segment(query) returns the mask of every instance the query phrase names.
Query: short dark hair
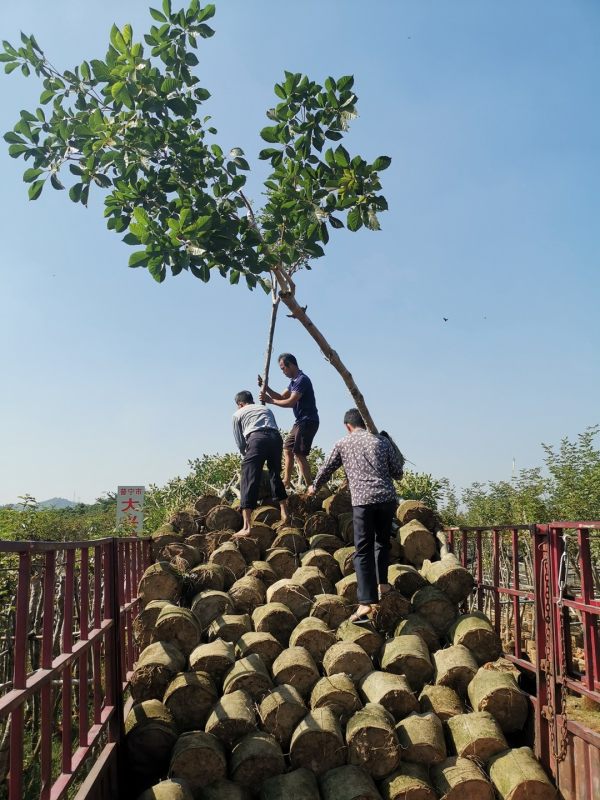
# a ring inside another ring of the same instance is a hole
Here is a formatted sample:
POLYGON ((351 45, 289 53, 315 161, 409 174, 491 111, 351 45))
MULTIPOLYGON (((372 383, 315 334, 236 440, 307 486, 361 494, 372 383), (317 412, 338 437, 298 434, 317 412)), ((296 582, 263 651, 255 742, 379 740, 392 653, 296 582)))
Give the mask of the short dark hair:
POLYGON ((283 361, 286 367, 291 364, 298 367, 298 363, 296 358, 293 354, 285 352, 278 356, 278 362, 283 361))
POLYGON ((347 411, 344 416, 343 423, 349 425, 353 427, 362 428, 364 429, 366 427, 363 419, 360 413, 357 408, 352 408, 347 411))
POLYGON ((242 390, 236 394, 235 399, 235 404, 242 403, 254 403, 253 396, 251 392, 246 390, 242 390))

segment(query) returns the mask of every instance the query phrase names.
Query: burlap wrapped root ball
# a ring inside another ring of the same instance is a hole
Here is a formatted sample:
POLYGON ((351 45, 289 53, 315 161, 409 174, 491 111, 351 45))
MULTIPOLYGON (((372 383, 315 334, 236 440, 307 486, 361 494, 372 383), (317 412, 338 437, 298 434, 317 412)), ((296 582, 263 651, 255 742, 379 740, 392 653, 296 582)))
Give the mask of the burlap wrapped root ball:
POLYGON ((348 720, 345 737, 348 748, 348 763, 359 767, 370 774, 374 779, 378 780, 392 773, 397 767, 400 761, 400 746, 394 727, 394 719, 381 705, 373 703, 367 703, 364 708, 358 711, 348 720))
POLYGON ((181 734, 178 738, 172 753, 169 768, 169 777, 183 779, 190 787, 195 794, 204 786, 220 778, 224 778, 227 770, 227 761, 225 751, 221 743, 213 735, 200 731, 192 731, 181 734))
POLYGON ((211 710, 217 701, 218 697, 216 686, 208 673, 204 672, 185 672, 177 675, 168 686, 163 697, 163 702, 171 713, 180 731, 197 730, 202 729, 211 710))
POLYGON ((262 728, 268 733, 274 736, 281 746, 287 750, 293 733, 308 711, 302 697, 294 686, 284 684, 276 687, 265 696, 260 704, 259 713, 262 728))
POLYGON ((125 740, 129 771, 136 783, 143 782, 147 787, 166 773, 171 752, 178 737, 177 727, 169 710, 159 700, 146 700, 133 706, 125 721, 125 740))
POLYGON ((154 642, 144 649, 135 665, 130 681, 130 690, 134 701, 139 702, 153 699, 162 700, 167 687, 176 674, 184 670, 186 661, 185 656, 176 646, 167 642, 154 642))
POLYGON ((220 687, 224 676, 233 666, 235 662, 235 648, 233 643, 219 639, 209 643, 199 645, 190 655, 189 661, 191 670, 200 671, 208 673, 215 682, 218 687, 220 687))
POLYGON ((205 723, 205 731, 215 736, 229 752, 236 743, 249 733, 257 728, 257 719, 254 700, 248 693, 242 690, 237 690, 228 694, 224 694, 215 704, 205 723))
POLYGON ((310 703, 311 709, 326 707, 330 708, 343 725, 351 716, 363 706, 361 702, 354 683, 350 677, 342 672, 323 677, 316 683, 311 692, 310 703))

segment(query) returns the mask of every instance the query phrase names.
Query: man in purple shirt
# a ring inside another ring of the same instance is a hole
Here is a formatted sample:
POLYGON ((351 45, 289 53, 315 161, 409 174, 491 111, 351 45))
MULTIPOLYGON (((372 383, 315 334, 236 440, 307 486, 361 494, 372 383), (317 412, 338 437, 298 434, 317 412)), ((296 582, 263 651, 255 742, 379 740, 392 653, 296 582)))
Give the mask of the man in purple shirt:
POLYGON ((376 435, 367 431, 362 417, 357 409, 351 409, 343 416, 348 435, 337 442, 318 472, 308 494, 314 494, 338 468, 344 467, 349 484, 353 513, 355 553, 353 558, 357 579, 358 608, 350 618, 353 622, 366 622, 382 594, 391 589, 388 580, 389 551, 392 522, 397 505, 397 496, 393 480, 402 478, 403 471, 403 459, 397 448, 393 447, 386 435, 376 435))
POLYGON ((262 388, 259 396, 260 400, 284 408, 292 408, 295 419, 292 429, 284 441, 284 484, 287 489, 291 486, 291 476, 295 457, 298 467, 307 487, 312 483, 311 471, 308 459, 313 440, 319 426, 319 419, 312 382, 298 367, 297 359, 290 353, 282 353, 277 360, 283 373, 290 381, 288 388, 281 393, 274 392, 268 385, 262 386, 262 379, 259 375, 259 384, 262 388))

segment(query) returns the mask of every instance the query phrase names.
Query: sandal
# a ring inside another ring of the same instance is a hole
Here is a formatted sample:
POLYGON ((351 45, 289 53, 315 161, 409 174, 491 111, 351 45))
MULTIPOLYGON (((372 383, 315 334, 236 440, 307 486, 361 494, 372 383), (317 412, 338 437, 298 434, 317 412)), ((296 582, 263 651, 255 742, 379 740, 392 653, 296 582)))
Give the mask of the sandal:
POLYGON ((370 615, 366 614, 361 614, 353 613, 348 619, 348 621, 357 624, 367 624, 372 622, 370 615))

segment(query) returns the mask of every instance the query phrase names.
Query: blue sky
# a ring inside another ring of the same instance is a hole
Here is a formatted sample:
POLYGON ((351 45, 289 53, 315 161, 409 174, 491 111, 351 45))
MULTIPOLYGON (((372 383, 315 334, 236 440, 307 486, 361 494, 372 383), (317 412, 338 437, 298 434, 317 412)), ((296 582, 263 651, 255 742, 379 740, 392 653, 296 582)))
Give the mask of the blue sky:
MULTIPOLYGON (((389 154, 394 163, 382 176, 389 207, 379 233, 337 231, 312 271, 298 276, 298 298, 353 372, 377 423, 390 431, 418 470, 446 476, 460 488, 476 480, 510 478, 513 456, 518 469, 542 463, 541 441, 554 443, 600 421, 598 356, 600 119, 598 108, 600 73, 600 6, 591 0, 506 2, 468 0, 458 3, 385 0, 371 6, 351 0, 302 2, 221 0, 214 20, 217 36, 201 45, 198 74, 213 96, 208 104, 223 147, 242 146, 252 164, 262 144, 257 134, 274 99, 272 87, 286 68, 322 80, 328 75, 355 74, 360 114, 345 142, 349 150, 368 159, 389 154)), ((186 274, 158 286, 145 271, 127 269, 128 247, 104 227, 100 193, 86 210, 48 188, 36 203, 28 202, 20 162, 9 158, 6 145, 0 149, 0 335, 3 379, 0 394, 0 504, 28 491, 41 499, 57 495, 88 501, 120 484, 159 483, 186 472, 188 458, 233 449, 230 422, 235 391, 251 387, 262 364, 269 310, 268 297, 215 278, 207 286, 186 274)), ((1 4, 0 37, 15 42, 21 30, 34 34, 53 62, 63 69, 105 53, 110 25, 131 22, 139 39, 149 24, 146 2, 37 2, 1 4)), ((281 316, 274 349, 293 351, 314 383, 322 423, 316 442, 327 450, 342 434, 341 417, 352 402, 342 382, 298 323, 281 316)), ((36 108, 40 90, 34 78, 0 74, 0 130, 12 129, 21 108, 36 108)), ((250 193, 260 202, 261 162, 250 180, 250 193)), ((281 428, 291 427, 291 411, 279 410, 276 415, 281 428)), ((276 373, 273 386, 285 385, 276 373)))

